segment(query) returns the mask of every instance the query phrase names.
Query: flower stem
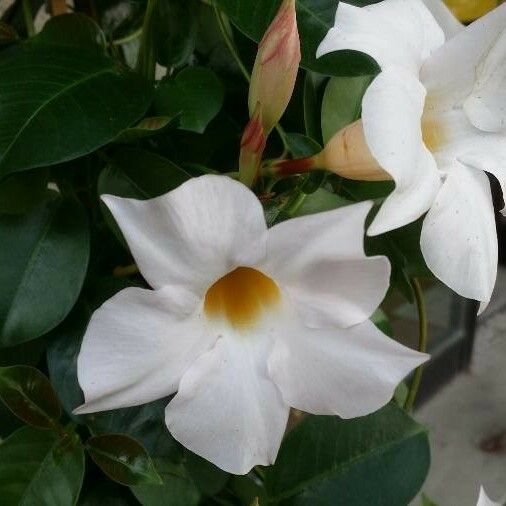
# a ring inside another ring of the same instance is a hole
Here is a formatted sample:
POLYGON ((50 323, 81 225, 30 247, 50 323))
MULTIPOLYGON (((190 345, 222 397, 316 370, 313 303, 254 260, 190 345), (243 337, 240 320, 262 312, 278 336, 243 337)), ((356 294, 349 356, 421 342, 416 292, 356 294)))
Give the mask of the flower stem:
MULTIPOLYGON (((428 324, 425 302, 422 289, 419 282, 416 278, 412 278, 411 283, 415 297, 415 302, 417 307, 419 323, 419 342, 418 351, 425 353, 427 348, 428 324)), ((423 374, 424 364, 421 364, 415 371, 413 378, 404 407, 405 411, 409 413, 413 410, 416 398, 423 374)))
POLYGON ((215 15, 218 23, 219 28, 225 43, 245 79, 249 83, 251 79, 250 75, 239 56, 236 48, 231 36, 230 30, 230 26, 227 26, 228 22, 226 22, 221 12, 215 3, 214 8, 215 15))
POLYGON ((151 81, 155 81, 156 59, 156 50, 153 31, 153 19, 156 14, 158 0, 148 0, 147 6, 144 17, 140 45, 136 67, 137 72, 142 75, 147 79, 151 81))
POLYGON ((32 10, 29 0, 22 0, 22 7, 25 24, 28 36, 31 37, 35 35, 35 30, 32 10))

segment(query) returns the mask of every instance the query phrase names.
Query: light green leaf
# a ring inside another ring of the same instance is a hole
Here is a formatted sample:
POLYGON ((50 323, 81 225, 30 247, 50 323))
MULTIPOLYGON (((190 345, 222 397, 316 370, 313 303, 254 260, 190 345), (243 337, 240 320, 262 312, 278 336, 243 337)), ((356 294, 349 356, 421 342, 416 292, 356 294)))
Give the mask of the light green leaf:
POLYGON ((62 445, 53 431, 24 427, 15 432, 0 444, 0 496, 2 506, 72 506, 77 502, 84 475, 84 453, 81 445, 75 440, 62 445))
POLYGON ((344 127, 360 118, 362 107, 362 98, 373 77, 369 75, 354 77, 334 77, 330 79, 326 87, 322 102, 321 121, 321 125, 324 143, 327 143, 332 136, 344 127))
POLYGON ((173 120, 173 118, 165 116, 153 117, 145 118, 135 125, 135 126, 127 128, 119 133, 114 142, 119 143, 129 143, 136 140, 153 136, 158 134, 165 130, 173 120))
POLYGON ((209 123, 218 113, 223 105, 224 95, 223 87, 218 77, 211 70, 201 67, 188 67, 179 73, 176 77, 163 80, 156 91, 154 103, 156 114, 171 117, 179 116, 179 128, 199 133, 203 133, 209 123))
POLYGON ((20 216, 0 215, 0 243, 10 246, 0 248, 0 287, 0 346, 10 346, 34 339, 49 331, 62 321, 71 309, 78 297, 86 272, 89 254, 89 233, 87 219, 84 209, 76 200, 54 194, 48 200, 28 214, 20 216))
POLYGON ((393 403, 373 414, 350 420, 343 420, 337 417, 325 416, 309 416, 290 432, 283 443, 274 466, 267 470, 266 483, 271 501, 281 501, 282 506, 361 506, 365 505, 386 506, 406 506, 421 488, 429 468, 430 454, 426 430, 411 419, 393 403))

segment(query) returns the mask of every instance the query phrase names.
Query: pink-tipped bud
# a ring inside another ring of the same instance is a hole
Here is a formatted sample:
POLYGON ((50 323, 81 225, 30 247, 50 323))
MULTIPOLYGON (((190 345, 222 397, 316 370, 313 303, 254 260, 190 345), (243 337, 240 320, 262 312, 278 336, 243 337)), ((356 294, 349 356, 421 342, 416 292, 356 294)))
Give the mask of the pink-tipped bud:
POLYGON ((295 0, 284 0, 277 14, 260 42, 252 74, 249 95, 249 108, 251 117, 258 101, 262 104, 262 113, 264 130, 267 136, 282 117, 293 93, 299 64, 301 57, 299 36, 297 26, 295 6, 295 0))
POLYGON ((298 174, 317 169, 325 169, 347 179, 366 181, 382 181, 393 179, 378 163, 369 150, 364 134, 362 121, 358 120, 339 131, 330 139, 322 151, 316 155, 306 158, 277 162, 266 169, 271 174, 286 176, 298 174))
POLYGON ((245 129, 241 140, 241 144, 239 164, 239 176, 241 181, 250 188, 254 183, 258 175, 263 153, 266 145, 266 137, 262 122, 262 108, 260 103, 257 103, 252 116, 245 129))

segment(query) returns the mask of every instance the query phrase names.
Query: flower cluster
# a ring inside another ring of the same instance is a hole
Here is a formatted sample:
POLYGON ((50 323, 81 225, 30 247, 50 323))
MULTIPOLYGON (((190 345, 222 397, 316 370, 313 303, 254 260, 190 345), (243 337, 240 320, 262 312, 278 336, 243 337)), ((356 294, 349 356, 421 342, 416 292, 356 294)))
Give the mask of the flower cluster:
MULTIPOLYGON (((282 116, 294 89, 300 57, 295 0, 285 0, 260 44, 253 71, 249 99, 250 121, 241 140, 239 182, 219 174, 193 178, 165 195, 144 201, 107 195, 101 197, 118 223, 139 269, 152 289, 127 288, 110 299, 92 315, 78 358, 78 377, 86 402, 74 411, 80 414, 137 405, 172 395, 164 416, 170 433, 189 449, 231 473, 245 474, 254 466, 274 463, 286 428, 290 407, 315 414, 353 418, 372 413, 389 402, 399 381, 429 358, 388 338, 369 320, 389 289, 390 266, 386 256, 366 256, 363 245, 370 200, 330 211, 289 219, 268 229, 260 201, 252 189, 259 175, 267 137, 282 116)), ((431 271, 458 294, 481 301, 484 308, 491 298, 497 271, 497 240, 490 187, 484 170, 506 185, 506 4, 465 28, 436 0, 388 0, 362 8, 339 2, 335 25, 320 44, 318 55, 344 50, 360 51, 374 57, 381 70, 364 93, 361 119, 340 131, 310 163, 356 180, 394 179, 395 185, 366 232, 372 236, 400 228, 425 215, 420 241, 424 258, 431 271)), ((274 165, 278 175, 293 173, 299 159, 274 165)))

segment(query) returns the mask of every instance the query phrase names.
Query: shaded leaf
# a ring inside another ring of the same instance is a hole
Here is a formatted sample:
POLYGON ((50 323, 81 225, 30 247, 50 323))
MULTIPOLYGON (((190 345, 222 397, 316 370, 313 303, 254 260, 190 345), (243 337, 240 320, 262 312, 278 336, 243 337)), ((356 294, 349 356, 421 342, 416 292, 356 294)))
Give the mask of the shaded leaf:
POLYGON ((172 122, 173 118, 165 116, 159 116, 155 117, 150 117, 142 119, 139 123, 120 132, 113 142, 119 143, 128 143, 136 140, 153 136, 158 134, 165 130, 168 125, 172 122))
POLYGON ((303 97, 304 121, 306 134, 311 138, 317 140, 320 144, 322 141, 322 133, 320 117, 321 117, 321 101, 325 87, 326 77, 309 71, 305 75, 303 97))
POLYGON ((39 371, 35 368, 27 366, 0 367, 0 398, 16 416, 31 425, 42 428, 50 428, 54 426, 54 421, 60 419, 61 409, 57 396, 48 379, 39 371))
POLYGON ((185 450, 185 466, 189 475, 194 481, 199 489, 206 495, 214 495, 220 491, 226 484, 230 476, 229 474, 208 461, 188 450, 185 450))
POLYGON ((267 470, 266 484, 272 501, 279 501, 284 506, 292 505, 303 506, 362 506, 369 503, 378 506, 406 506, 419 490, 428 472, 430 455, 426 431, 392 403, 375 413, 364 417, 348 420, 327 416, 311 416, 306 418, 290 432, 283 443, 274 466, 267 470))
POLYGON ((330 79, 326 87, 322 102, 321 117, 321 126, 324 143, 327 143, 332 136, 344 127, 360 118, 362 107, 362 99, 365 92, 374 77, 369 75, 354 77, 334 77, 330 79))
POLYGON ((82 484, 84 473, 84 453, 81 445, 76 441, 69 445, 62 446, 56 435, 53 431, 37 429, 30 427, 23 427, 15 432, 8 438, 0 444, 0 494, 2 506, 68 506, 76 503, 82 484))
POLYGON ((86 272, 89 255, 89 233, 87 219, 84 209, 76 200, 54 195, 27 215, 19 216, 0 215, 0 242, 10 245, 0 249, 0 265, 5 266, 0 272, 0 346, 10 346, 34 339, 49 331, 62 321, 71 309, 78 297, 86 272))
POLYGON ((123 434, 107 434, 103 435, 91 437, 86 444, 87 450, 93 460, 107 476, 113 480, 125 485, 154 484, 163 484, 162 480, 158 474, 149 455, 142 445, 132 438, 123 434))
POLYGON ((17 173, 0 182, 0 213, 13 214, 21 214, 31 210, 42 202, 47 196, 48 170, 42 169, 38 170, 28 171, 17 173))
POLYGON ((179 128, 199 133, 203 133, 209 123, 218 113, 223 105, 224 95, 222 84, 216 74, 207 68, 199 67, 188 67, 180 72, 176 77, 163 80, 156 91, 154 102, 154 109, 158 115, 173 117, 179 116, 179 128))

